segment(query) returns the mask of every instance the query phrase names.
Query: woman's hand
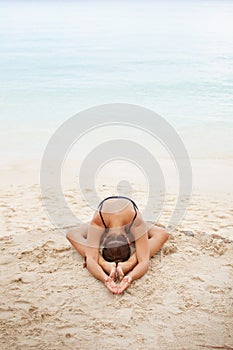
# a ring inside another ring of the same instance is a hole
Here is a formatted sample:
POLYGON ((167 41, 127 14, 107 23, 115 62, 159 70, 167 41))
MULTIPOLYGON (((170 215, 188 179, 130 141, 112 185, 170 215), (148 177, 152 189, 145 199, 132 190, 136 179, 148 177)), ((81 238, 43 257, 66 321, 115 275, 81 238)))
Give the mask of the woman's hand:
POLYGON ((118 286, 117 290, 117 294, 120 294, 126 290, 130 285, 132 281, 132 278, 129 276, 125 276, 122 280, 120 284, 118 286))
POLYGON ((105 283, 104 281, 105 286, 109 289, 108 290, 114 294, 118 294, 118 288, 116 284, 113 279, 109 276, 108 275, 105 279, 105 283))

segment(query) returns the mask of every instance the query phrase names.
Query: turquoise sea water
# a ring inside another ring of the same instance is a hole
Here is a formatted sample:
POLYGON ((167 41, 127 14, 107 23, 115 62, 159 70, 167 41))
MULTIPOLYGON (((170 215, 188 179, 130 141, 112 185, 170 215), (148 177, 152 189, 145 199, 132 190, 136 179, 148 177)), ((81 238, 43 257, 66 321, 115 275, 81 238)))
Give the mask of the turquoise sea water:
POLYGON ((218 0, 186 1, 171 0, 151 1, 50 1, 8 1, 0 0, 0 116, 1 124, 0 139, 1 153, 7 151, 7 157, 41 153, 54 130, 68 118, 83 109, 104 103, 119 102, 138 104, 152 109, 165 118, 175 127, 185 143, 191 157, 217 157, 224 158, 233 157, 233 1, 218 0))

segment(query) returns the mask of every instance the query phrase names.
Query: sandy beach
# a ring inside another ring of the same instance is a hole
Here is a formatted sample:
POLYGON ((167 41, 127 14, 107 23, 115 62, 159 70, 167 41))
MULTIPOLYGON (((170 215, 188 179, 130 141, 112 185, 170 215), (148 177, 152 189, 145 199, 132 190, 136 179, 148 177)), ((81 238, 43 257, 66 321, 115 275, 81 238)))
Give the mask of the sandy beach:
MULTIPOLYGON (((233 296, 232 289, 233 271, 232 256, 233 252, 232 225, 232 193, 216 192, 214 196, 209 192, 194 192, 190 206, 182 223, 171 235, 161 252, 157 253, 151 261, 149 271, 143 278, 134 282, 126 292, 119 296, 112 295, 101 282, 95 280, 83 266, 82 259, 70 245, 65 236, 65 230, 59 230, 51 223, 43 206, 39 184, 36 181, 36 172, 33 177, 28 170, 26 180, 22 175, 25 169, 20 166, 2 171, 2 178, 8 178, 8 183, 1 182, 1 255, 0 259, 1 277, 1 301, 0 324, 1 349, 101 349, 165 349, 233 349, 233 296)), ((82 220, 88 220, 91 213, 72 185, 64 190, 67 200, 82 220)), ((175 198, 174 193, 168 193, 164 214, 159 224, 169 215, 175 198)), ((101 192, 102 197, 114 190, 103 185, 101 192)), ((140 192, 134 196, 139 203, 144 194, 140 192)))
POLYGON ((0 272, 0 350, 203 350, 208 349, 233 350, 233 106, 232 102, 233 74, 233 1, 226 0, 190 1, 177 0, 99 1, 49 0, 18 1, 1 0, 0 5, 0 34, 1 44, 0 67, 0 272), (170 234, 169 239, 159 252, 151 259, 148 272, 135 282, 121 295, 114 295, 83 266, 83 260, 66 238, 67 229, 74 225, 89 221, 101 200, 114 195, 128 196, 136 203, 145 220, 166 228, 170 234))

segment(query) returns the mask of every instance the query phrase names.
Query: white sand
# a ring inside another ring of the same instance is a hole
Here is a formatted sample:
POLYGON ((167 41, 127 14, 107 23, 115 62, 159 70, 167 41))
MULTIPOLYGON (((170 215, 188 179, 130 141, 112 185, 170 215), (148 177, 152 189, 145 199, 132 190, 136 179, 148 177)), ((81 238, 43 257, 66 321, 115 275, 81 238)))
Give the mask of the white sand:
MULTIPOLYGON (((232 235, 232 197, 231 188, 219 188, 219 191, 195 191, 188 211, 182 223, 163 248, 162 254, 158 253, 151 261, 149 271, 144 277, 137 281, 123 294, 119 296, 112 295, 101 282, 94 279, 82 265, 82 260, 65 238, 64 234, 55 229, 42 206, 37 174, 21 164, 1 172, 1 230, 0 234, 1 248, 0 264, 1 274, 0 294, 1 292, 0 329, 1 349, 103 349, 165 349, 206 349, 215 348, 228 349, 233 348, 233 269, 232 257, 233 252, 232 235), (191 230, 195 237, 184 235, 183 230, 191 230)), ((67 200, 77 214, 83 220, 87 220, 92 213, 78 197, 77 191, 71 183, 65 190, 67 200)), ((172 192, 167 194, 167 202, 160 222, 163 223, 170 214, 176 196, 172 192)), ((143 193, 139 192, 136 196, 140 204, 143 193)), ((103 186, 101 194, 106 196, 108 189, 103 186)))

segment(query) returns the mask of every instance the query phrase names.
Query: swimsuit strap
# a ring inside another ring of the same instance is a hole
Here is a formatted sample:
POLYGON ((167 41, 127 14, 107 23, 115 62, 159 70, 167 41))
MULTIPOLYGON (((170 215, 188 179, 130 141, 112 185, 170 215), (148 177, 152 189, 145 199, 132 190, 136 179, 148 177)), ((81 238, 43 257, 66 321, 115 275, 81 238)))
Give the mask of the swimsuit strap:
POLYGON ((103 205, 103 204, 106 200, 111 199, 121 198, 129 200, 133 205, 135 212, 135 214, 133 219, 127 231, 129 232, 136 218, 137 214, 137 210, 138 208, 135 202, 131 199, 127 197, 123 196, 110 196, 101 201, 98 207, 100 216, 103 224, 106 230, 108 230, 108 228, 103 218, 102 212, 101 212, 103 205))
POLYGON ((129 232, 137 216, 137 212, 136 209, 138 209, 137 206, 134 206, 135 214, 133 219, 129 227, 128 228, 127 232, 129 232))
POLYGON ((106 230, 108 230, 108 228, 103 218, 101 210, 103 205, 103 201, 102 201, 99 206, 99 213, 103 224, 106 230))
POLYGON ((110 199, 114 199, 121 198, 129 200, 137 210, 138 208, 135 202, 131 199, 125 196, 111 196, 109 197, 108 197, 101 201, 98 207, 99 209, 100 205, 102 208, 102 204, 107 200, 110 199))

